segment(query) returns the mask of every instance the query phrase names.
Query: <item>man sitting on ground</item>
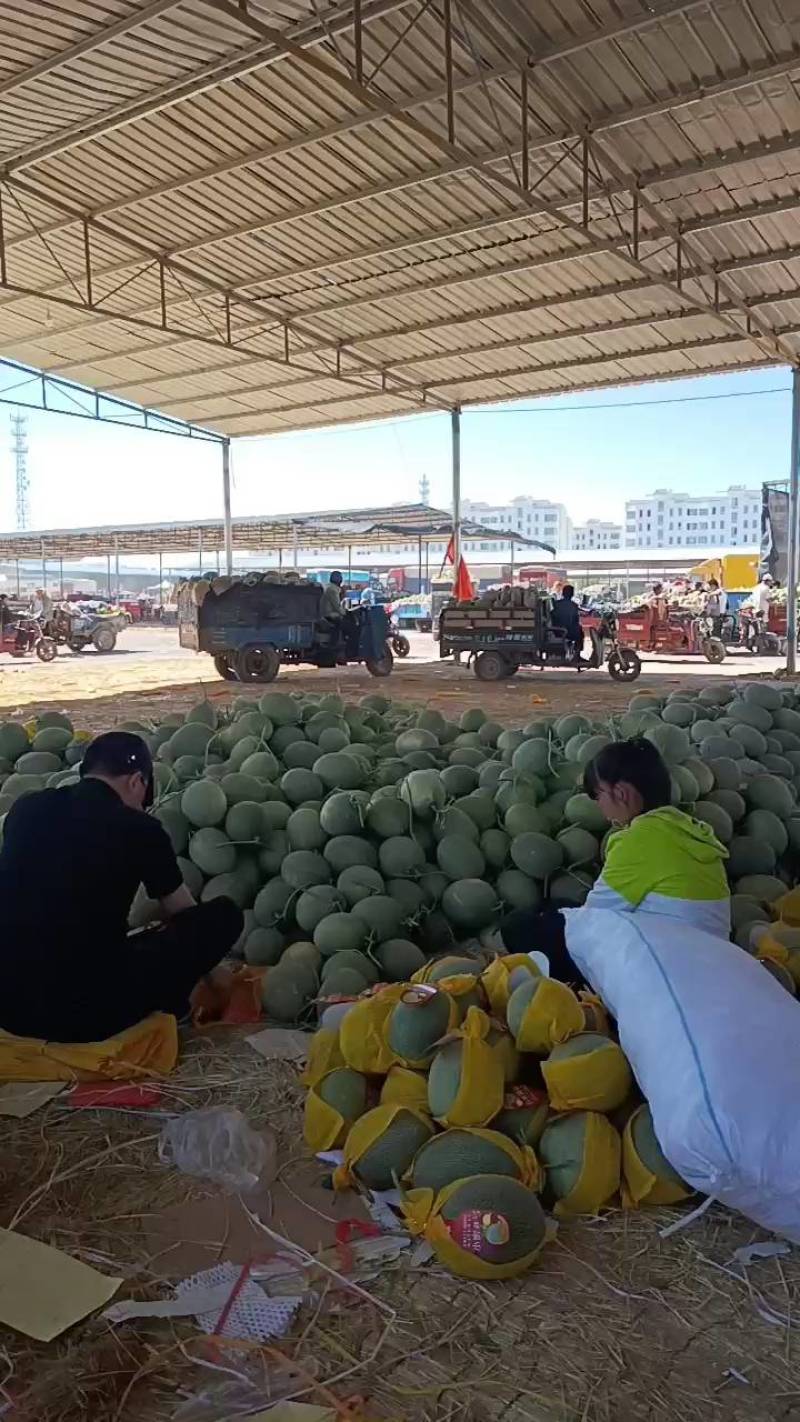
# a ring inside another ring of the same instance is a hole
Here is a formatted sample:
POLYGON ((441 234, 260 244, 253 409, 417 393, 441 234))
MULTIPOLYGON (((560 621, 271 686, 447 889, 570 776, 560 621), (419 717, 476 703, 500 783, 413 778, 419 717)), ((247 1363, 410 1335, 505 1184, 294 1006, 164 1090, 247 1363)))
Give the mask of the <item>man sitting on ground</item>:
POLYGON ((185 1016, 193 988, 221 962, 243 930, 243 913, 233 901, 223 896, 198 906, 184 882, 169 838, 159 821, 143 812, 153 799, 153 770, 150 752, 140 736, 113 731, 91 742, 82 763, 80 784, 42 791, 17 800, 6 817, 0 863, 0 1028, 17 1035, 65 1042, 96 1041, 110 1037, 157 1011, 185 1016), (140 883, 158 906, 165 923, 128 937, 128 914, 140 883))

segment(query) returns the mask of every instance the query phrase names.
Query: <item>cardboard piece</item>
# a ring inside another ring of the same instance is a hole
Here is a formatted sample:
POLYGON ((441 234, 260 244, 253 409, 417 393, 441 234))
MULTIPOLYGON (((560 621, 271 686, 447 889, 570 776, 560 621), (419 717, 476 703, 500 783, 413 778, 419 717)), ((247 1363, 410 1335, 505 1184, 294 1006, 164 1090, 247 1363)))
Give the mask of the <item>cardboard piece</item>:
POLYGON ((121 1278, 110 1278, 66 1254, 28 1236, 3 1229, 0 1233, 0 1322, 38 1341, 49 1342, 109 1300, 121 1285, 121 1278))
POLYGON ((247 1038, 247 1043, 266 1060, 274 1060, 303 1062, 307 1061, 310 1039, 309 1034, 296 1029, 267 1028, 262 1031, 247 1038))
POLYGON ((10 1083, 0 1086, 0 1116, 22 1119, 27 1117, 47 1103, 64 1090, 64 1082, 50 1082, 10 1083))
MULTIPOLYGON (((219 1193, 169 1208, 144 1220, 143 1227, 150 1269, 157 1277, 178 1280, 228 1260, 240 1265, 250 1261, 270 1259, 279 1248, 250 1221, 239 1199, 219 1193)), ((272 1185, 262 1207, 262 1219, 275 1231, 312 1254, 335 1246, 337 1225, 350 1219, 370 1224, 372 1217, 356 1192, 336 1193, 320 1184, 326 1173, 317 1161, 308 1160, 294 1163, 277 1184, 272 1185)))

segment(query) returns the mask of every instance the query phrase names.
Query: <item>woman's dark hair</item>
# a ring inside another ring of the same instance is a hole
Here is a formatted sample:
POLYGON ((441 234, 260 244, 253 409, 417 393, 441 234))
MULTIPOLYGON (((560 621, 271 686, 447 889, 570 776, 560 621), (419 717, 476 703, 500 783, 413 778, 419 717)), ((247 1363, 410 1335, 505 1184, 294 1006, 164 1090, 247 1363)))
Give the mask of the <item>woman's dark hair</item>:
POLYGON ((584 790, 592 799, 596 799, 600 785, 614 786, 621 782, 626 782, 634 787, 643 798, 645 812, 671 804, 671 782, 669 770, 655 745, 643 737, 629 740, 613 742, 605 747, 593 758, 584 771, 584 790))

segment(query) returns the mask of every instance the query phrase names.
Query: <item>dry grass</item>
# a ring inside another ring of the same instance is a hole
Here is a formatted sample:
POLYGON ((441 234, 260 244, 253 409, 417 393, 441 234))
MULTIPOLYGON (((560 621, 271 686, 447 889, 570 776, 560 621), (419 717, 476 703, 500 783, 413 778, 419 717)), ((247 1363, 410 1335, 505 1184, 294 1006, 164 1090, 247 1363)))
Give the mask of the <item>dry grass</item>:
MULTIPOLYGON (((298 1366, 297 1391, 310 1400, 364 1396, 369 1417, 417 1422, 496 1422, 725 1422, 800 1417, 800 1375, 794 1318, 800 1308, 800 1255, 758 1261, 745 1277, 732 1261, 733 1251, 756 1236, 746 1223, 714 1210, 689 1229, 662 1241, 657 1229, 677 1213, 608 1214, 602 1220, 565 1225, 532 1276, 508 1284, 487 1286, 457 1280, 434 1265, 415 1270, 403 1259, 366 1286, 376 1301, 341 1289, 330 1275, 318 1275, 316 1300, 303 1311, 279 1354, 248 1355, 248 1364, 273 1373, 282 1353, 298 1366)), ((0 1173, 2 1219, 109 1272, 125 1275, 121 1296, 161 1297, 166 1290, 148 1250, 145 1226, 165 1209, 210 1191, 157 1161, 158 1117, 104 1111, 70 1114, 57 1101, 26 1121, 4 1123, 0 1173)), ((37 1345, 8 1332, 0 1333, 0 1415, 18 1422, 164 1422, 172 1417, 179 1399, 197 1392, 215 1376, 201 1365, 214 1357, 190 1320, 131 1322, 116 1328, 91 1319, 51 1345, 37 1345)), ((255 1125, 269 1125, 278 1138, 282 1169, 297 1156, 300 1093, 293 1068, 263 1062, 236 1031, 224 1029, 191 1038, 164 1105, 167 1110, 222 1104, 239 1106, 255 1125)))

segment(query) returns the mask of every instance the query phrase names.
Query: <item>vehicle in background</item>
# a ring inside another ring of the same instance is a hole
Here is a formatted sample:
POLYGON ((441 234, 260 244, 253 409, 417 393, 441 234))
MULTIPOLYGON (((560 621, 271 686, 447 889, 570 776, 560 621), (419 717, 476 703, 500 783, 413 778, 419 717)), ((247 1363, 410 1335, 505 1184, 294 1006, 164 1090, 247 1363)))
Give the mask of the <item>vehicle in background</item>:
POLYGON ((109 653, 115 650, 119 634, 132 623, 129 614, 122 609, 94 601, 67 602, 56 604, 44 630, 57 644, 68 646, 70 650, 77 654, 92 646, 100 653, 109 653))

